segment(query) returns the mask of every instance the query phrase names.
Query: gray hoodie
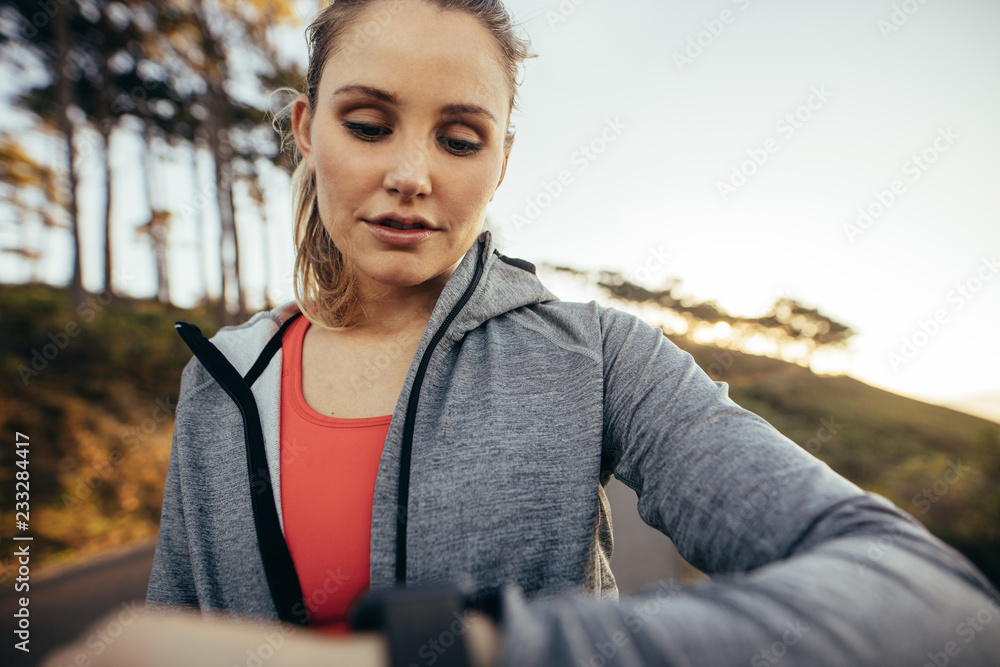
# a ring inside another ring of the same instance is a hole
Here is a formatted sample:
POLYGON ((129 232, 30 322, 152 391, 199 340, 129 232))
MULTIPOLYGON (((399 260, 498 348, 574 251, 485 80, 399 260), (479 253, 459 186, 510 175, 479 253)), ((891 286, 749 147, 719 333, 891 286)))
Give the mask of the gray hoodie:
MULTIPOLYGON (((728 384, 713 381, 658 329, 612 307, 560 301, 541 284, 529 262, 502 256, 486 231, 468 251, 440 294, 409 370, 389 427, 374 487, 370 553, 370 588, 463 578, 485 589, 499 590, 502 603, 502 665, 888 665, 1000 665, 1000 596, 974 566, 884 497, 866 493, 728 397, 728 384), (670 537, 686 560, 712 576, 712 581, 685 587, 665 584, 620 600, 609 562, 613 546, 610 511, 604 488, 611 474, 637 492, 642 519, 670 537)), ((174 605, 200 608, 204 615, 230 613, 302 623, 305 605, 282 532, 278 446, 281 366, 280 334, 299 310, 293 301, 205 339, 195 326, 178 322, 179 332, 195 354, 183 371, 158 540, 147 596, 148 612, 174 605)), ((429 638, 424 665, 435 663, 442 645, 429 638)))

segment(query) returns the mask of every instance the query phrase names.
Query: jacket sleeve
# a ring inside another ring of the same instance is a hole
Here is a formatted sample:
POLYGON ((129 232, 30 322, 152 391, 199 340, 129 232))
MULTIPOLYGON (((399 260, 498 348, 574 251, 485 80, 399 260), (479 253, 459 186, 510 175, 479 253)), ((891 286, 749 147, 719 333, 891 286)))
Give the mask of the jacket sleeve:
POLYGON ((179 607, 199 609, 199 604, 195 586, 188 545, 188 535, 183 510, 179 447, 182 439, 183 417, 186 412, 184 399, 194 382, 196 360, 192 357, 182 374, 180 396, 176 408, 171 450, 165 484, 159 531, 147 592, 145 608, 148 614, 179 607))
POLYGON ((922 525, 883 497, 862 491, 754 414, 736 405, 728 396, 728 384, 712 381, 688 354, 640 319, 610 308, 600 308, 605 376, 604 456, 612 463, 615 476, 637 492, 642 519, 671 537, 684 558, 711 575, 713 580, 684 587, 667 585, 616 601, 591 598, 581 593, 525 599, 516 587, 505 589, 501 665, 752 665, 918 665, 929 664, 995 665, 1000 655, 1000 597, 987 580, 959 553, 930 534, 922 525))

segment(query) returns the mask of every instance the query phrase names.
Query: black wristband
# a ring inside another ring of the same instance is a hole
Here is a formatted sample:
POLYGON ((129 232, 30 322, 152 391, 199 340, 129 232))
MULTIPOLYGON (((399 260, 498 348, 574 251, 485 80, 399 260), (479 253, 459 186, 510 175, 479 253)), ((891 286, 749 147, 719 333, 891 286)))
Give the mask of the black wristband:
POLYGON ((465 637, 468 622, 464 617, 465 610, 477 610, 500 622, 500 592, 498 588, 483 589, 473 592, 466 586, 456 582, 443 583, 420 584, 370 591, 351 609, 350 624, 355 631, 378 630, 384 632, 390 648, 390 660, 392 667, 407 667, 432 663, 437 667, 466 667, 470 664, 465 637))

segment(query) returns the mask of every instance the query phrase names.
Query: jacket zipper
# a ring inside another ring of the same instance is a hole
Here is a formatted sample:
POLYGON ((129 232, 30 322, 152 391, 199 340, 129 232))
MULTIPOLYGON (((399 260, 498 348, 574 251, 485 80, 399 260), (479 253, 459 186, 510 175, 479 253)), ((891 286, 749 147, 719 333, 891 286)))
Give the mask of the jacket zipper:
POLYGON ((421 359, 408 400, 403 432, 403 438, 400 456, 400 466, 397 501, 396 564, 396 582, 401 585, 406 585, 406 560, 408 500, 410 464, 416 412, 422 382, 430 361, 431 355, 452 322, 471 297, 481 278, 484 269, 485 261, 481 256, 477 261, 476 269, 472 281, 435 333, 421 359))

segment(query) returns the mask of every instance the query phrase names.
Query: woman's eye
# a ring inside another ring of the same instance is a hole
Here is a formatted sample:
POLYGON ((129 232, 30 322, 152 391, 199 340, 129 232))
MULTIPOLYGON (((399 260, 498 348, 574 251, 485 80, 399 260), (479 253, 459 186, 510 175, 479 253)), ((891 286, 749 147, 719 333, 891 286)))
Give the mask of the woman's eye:
POLYGON ((442 141, 445 145, 446 149, 457 155, 472 155, 478 152, 482 148, 482 144, 458 139, 443 137, 442 141))
POLYGON ((375 141, 383 136, 382 132, 388 134, 392 132, 386 128, 379 127, 379 126, 356 122, 346 121, 343 124, 351 133, 360 139, 366 141, 375 141))

